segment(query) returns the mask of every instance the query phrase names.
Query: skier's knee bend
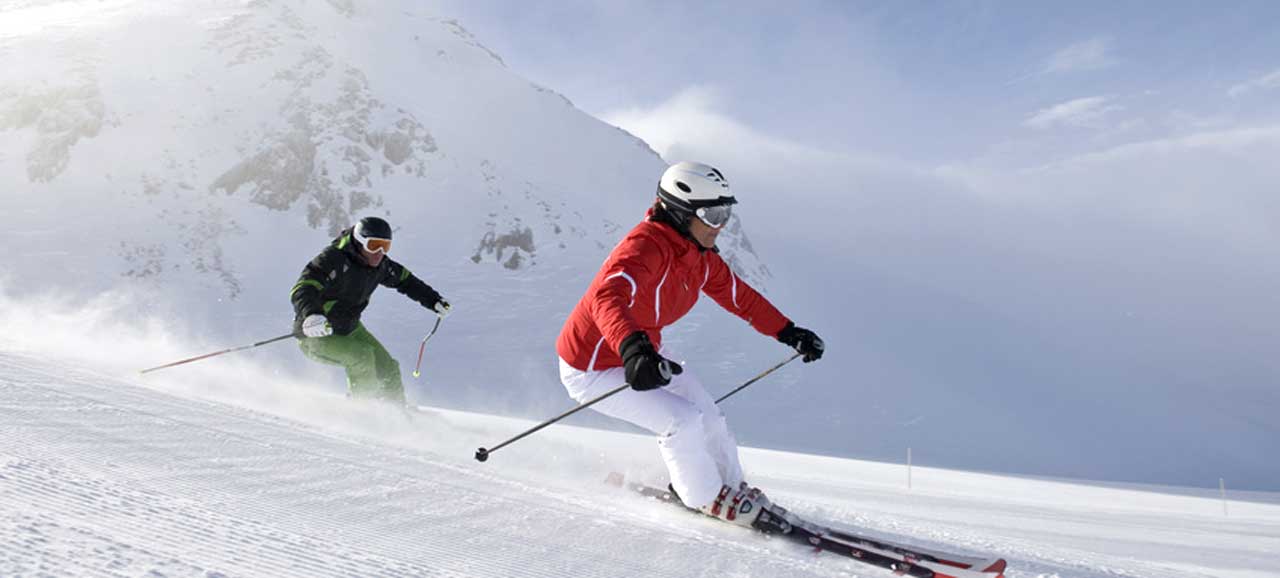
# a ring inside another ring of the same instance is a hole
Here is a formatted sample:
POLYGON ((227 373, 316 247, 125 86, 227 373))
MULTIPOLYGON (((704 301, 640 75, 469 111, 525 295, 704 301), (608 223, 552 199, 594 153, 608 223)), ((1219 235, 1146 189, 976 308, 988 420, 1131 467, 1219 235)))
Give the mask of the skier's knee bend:
POLYGON ((727 433, 728 429, 727 419, 721 410, 712 412, 703 414, 704 424, 708 431, 722 432, 727 433))
POLYGON ((703 412, 692 406, 677 411, 673 416, 670 423, 663 435, 671 440, 690 439, 701 440, 705 435, 705 428, 703 424, 703 412))
POLYGON ((371 347, 365 344, 359 344, 352 352, 353 365, 365 370, 372 371, 376 370, 377 364, 377 358, 376 351, 371 347))
POLYGON ((401 383, 401 373, 400 364, 393 358, 388 358, 381 368, 380 373, 384 379, 389 382, 401 383))

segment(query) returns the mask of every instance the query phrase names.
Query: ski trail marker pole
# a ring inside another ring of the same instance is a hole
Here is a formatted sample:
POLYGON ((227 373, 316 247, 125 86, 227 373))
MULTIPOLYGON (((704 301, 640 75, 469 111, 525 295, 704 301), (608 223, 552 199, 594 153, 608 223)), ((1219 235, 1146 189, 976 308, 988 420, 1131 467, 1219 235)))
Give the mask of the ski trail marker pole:
POLYGON ((715 401, 717 404, 768 375, 801 356, 801 353, 798 352, 790 357, 758 375, 745 383, 724 395, 715 401))
POLYGON ((421 343, 419 352, 413 375, 417 379, 420 375, 420 370, 426 343, 435 333, 438 329, 443 318, 438 316, 432 329, 423 339, 421 343))
MULTIPOLYGON (((553 418, 549 419, 526 431, 497 445, 491 449, 478 448, 474 456, 477 461, 485 462, 491 453, 534 433, 598 402, 631 387, 625 383, 620 386, 603 394, 598 397, 571 409, 553 418)), ((764 377, 800 356, 799 352, 791 357, 758 375, 741 386, 722 397, 716 403, 724 399, 764 377)))
POLYGON ((194 357, 185 359, 159 366, 141 370, 139 374, 144 374, 158 370, 176 366, 229 353, 240 351, 253 348, 290 338, 295 337, 295 334, 290 333, 281 336, 248 345, 223 350, 194 357))

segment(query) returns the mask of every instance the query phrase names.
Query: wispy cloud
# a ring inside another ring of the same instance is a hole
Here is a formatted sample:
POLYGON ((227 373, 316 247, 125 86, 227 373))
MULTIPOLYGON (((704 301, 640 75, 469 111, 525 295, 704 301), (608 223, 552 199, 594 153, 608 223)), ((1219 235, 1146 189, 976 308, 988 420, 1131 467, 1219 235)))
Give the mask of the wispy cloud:
POLYGON ((1276 69, 1267 74, 1233 86, 1228 91, 1228 95, 1232 98, 1238 98, 1250 92, 1280 88, 1280 69, 1276 69))
POLYGON ((1049 57, 1042 71, 1044 73, 1055 73, 1096 70, 1106 68, 1114 65, 1116 61, 1111 55, 1111 43, 1109 39, 1098 37, 1070 45, 1058 51, 1049 57))
POLYGON ((797 143, 764 134, 724 113, 726 106, 717 88, 706 86, 692 86, 683 89, 672 97, 652 108, 632 108, 608 112, 600 116, 602 120, 628 131, 644 140, 657 152, 669 161, 676 160, 678 156, 709 150, 737 148, 748 148, 772 155, 785 155, 824 154, 797 143))
POLYGON ((1101 119, 1109 113, 1120 110, 1122 107, 1110 103, 1110 98, 1102 96, 1096 96, 1076 99, 1061 103, 1038 111, 1022 123, 1025 127, 1042 130, 1057 126, 1080 127, 1099 127, 1101 119))
POLYGON ((875 155, 819 147, 763 132, 729 115, 724 110, 728 107, 717 88, 705 86, 690 86, 652 108, 636 107, 608 112, 599 116, 602 120, 636 135, 667 161, 698 160, 716 165, 723 169, 749 169, 760 166, 761 159, 790 166, 804 166, 809 174, 848 171, 900 173, 914 175, 926 172, 907 162, 875 155))

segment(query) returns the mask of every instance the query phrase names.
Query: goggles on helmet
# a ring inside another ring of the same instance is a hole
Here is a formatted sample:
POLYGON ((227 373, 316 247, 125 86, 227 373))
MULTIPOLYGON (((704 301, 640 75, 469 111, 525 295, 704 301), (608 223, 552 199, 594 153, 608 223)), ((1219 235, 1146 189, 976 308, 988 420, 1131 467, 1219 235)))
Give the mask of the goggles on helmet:
POLYGON ((697 208, 694 212, 698 219, 708 226, 717 229, 722 228, 730 219, 732 208, 732 204, 723 204, 706 207, 697 208))
POLYGON ((391 246, 391 240, 387 239, 373 238, 367 238, 362 241, 363 248, 371 253, 389 253, 391 246))
POLYGON ((391 248, 391 239, 372 237, 366 237, 360 233, 358 227, 352 234, 355 241, 359 244, 367 251, 371 253, 379 253, 388 254, 391 248))

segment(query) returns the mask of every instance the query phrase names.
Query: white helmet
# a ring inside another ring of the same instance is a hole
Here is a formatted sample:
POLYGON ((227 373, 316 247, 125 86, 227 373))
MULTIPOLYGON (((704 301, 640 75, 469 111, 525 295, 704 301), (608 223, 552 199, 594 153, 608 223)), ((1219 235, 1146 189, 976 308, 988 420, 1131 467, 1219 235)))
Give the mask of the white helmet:
POLYGON ((723 226, 729 217, 729 206, 737 202, 730 189, 728 181, 719 170, 706 164, 691 162, 679 162, 666 169, 660 180, 657 194, 663 205, 669 212, 697 216, 709 225, 717 228, 723 226), (710 210, 715 207, 723 207, 719 210, 710 210))

